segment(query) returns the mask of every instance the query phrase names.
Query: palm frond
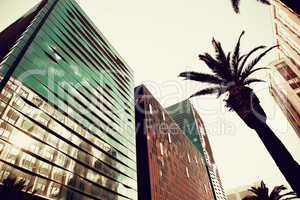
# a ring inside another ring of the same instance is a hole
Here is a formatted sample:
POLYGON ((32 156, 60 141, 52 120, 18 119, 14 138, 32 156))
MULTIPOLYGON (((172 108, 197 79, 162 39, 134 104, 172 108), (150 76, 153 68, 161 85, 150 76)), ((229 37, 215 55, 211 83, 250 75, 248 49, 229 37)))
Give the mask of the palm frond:
POLYGON ((222 84, 224 81, 216 76, 208 74, 193 72, 184 72, 179 74, 180 77, 184 77, 186 81, 187 80, 190 80, 202 82, 216 84, 222 84))
MULTIPOLYGON (((236 14, 237 12, 237 14, 240 13, 240 0, 231 0, 232 6, 236 14)), ((270 5, 270 0, 256 0, 259 2, 266 5, 270 5)))
POLYGON ((277 46, 279 45, 274 45, 276 46, 273 46, 268 49, 262 53, 252 61, 242 73, 241 77, 243 77, 243 74, 248 74, 255 66, 266 54, 275 48, 279 47, 277 46))
POLYGON ((253 187, 252 187, 247 191, 253 192, 251 193, 258 194, 259 192, 259 190, 257 188, 253 187))
POLYGON ((254 196, 249 195, 245 197, 241 200, 259 200, 259 198, 255 196, 254 196))
POLYGON ((259 82, 266 82, 264 80, 252 78, 253 79, 248 79, 243 82, 243 85, 248 85, 252 83, 259 82))
POLYGON ((247 61, 250 57, 250 56, 256 52, 257 51, 261 49, 263 49, 267 47, 262 45, 260 46, 259 46, 250 51, 249 53, 245 55, 243 61, 239 67, 237 75, 238 77, 240 76, 247 61))
POLYGON ((294 196, 296 197, 291 197, 283 199, 281 200, 288 200, 299 199, 299 196, 294 196))
MULTIPOLYGON (((214 74, 225 81, 231 81, 232 78, 227 66, 224 66, 224 63, 220 63, 211 56, 210 54, 206 53, 204 54, 200 54, 199 57, 200 60, 206 63, 207 66, 211 69, 214 74)), ((225 65, 227 63, 226 61, 225 65)))
POLYGON ((213 46, 215 50, 215 58, 213 58, 210 54, 206 53, 203 55, 200 54, 199 56, 200 60, 204 61, 215 74, 221 77, 226 80, 231 81, 233 76, 232 75, 230 64, 228 61, 228 54, 227 57, 222 47, 221 43, 213 38, 212 41, 213 46))
POLYGON ((232 67, 233 74, 236 80, 237 76, 237 72, 239 64, 240 58, 240 45, 242 36, 245 34, 245 30, 244 32, 243 30, 239 37, 238 41, 235 47, 234 52, 232 59, 231 65, 232 67))
POLYGON ((247 55, 242 55, 239 59, 238 63, 239 62, 240 64, 241 60, 243 60, 246 56, 247 55))
POLYGON ((228 52, 227 57, 227 63, 230 63, 231 59, 231 52, 228 52))
POLYGON ((280 192, 287 189, 284 185, 280 185, 282 186, 278 186, 274 187, 273 191, 277 191, 280 192))
POLYGON ((260 187, 263 192, 266 192, 268 194, 268 190, 270 190, 266 187, 266 184, 263 181, 261 181, 261 186, 260 187), (267 191, 267 192, 266 192, 267 191))
POLYGON ((225 54, 221 44, 218 40, 217 42, 213 37, 212 42, 213 46, 215 50, 216 56, 217 61, 220 63, 226 63, 227 59, 226 54, 225 54))
POLYGON ((254 69, 250 71, 246 72, 248 73, 243 73, 240 77, 241 82, 242 82, 248 77, 252 74, 256 72, 262 70, 266 70, 270 68, 267 67, 263 67, 255 69, 254 69))
POLYGON ((276 198, 281 199, 284 197, 287 197, 284 199, 283 200, 300 199, 299 198, 295 192, 290 192, 283 194, 278 196, 278 197, 276 198))
POLYGON ((217 86, 215 87, 211 87, 203 89, 190 96, 191 99, 193 97, 205 95, 218 94, 218 96, 219 96, 227 90, 223 90, 222 87, 217 87, 217 86))
POLYGON ((264 199, 267 199, 269 193, 269 189, 268 189, 263 181, 262 180, 260 186, 256 188, 257 187, 250 187, 252 188, 248 190, 253 193, 257 196, 264 199))
POLYGON ((240 4, 240 0, 231 0, 232 4, 232 6, 235 12, 237 13, 241 12, 239 10, 240 4))
POLYGON ((263 4, 270 5, 270 1, 268 0, 256 0, 259 2, 263 4))

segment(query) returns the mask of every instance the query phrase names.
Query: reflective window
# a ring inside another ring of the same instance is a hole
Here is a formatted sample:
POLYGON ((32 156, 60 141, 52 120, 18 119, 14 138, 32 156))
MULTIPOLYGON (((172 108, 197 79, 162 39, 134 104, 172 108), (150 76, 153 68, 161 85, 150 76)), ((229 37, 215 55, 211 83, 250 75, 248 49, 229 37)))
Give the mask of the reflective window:
POLYGON ((23 167, 29 170, 32 170, 34 166, 36 160, 33 156, 29 155, 25 155, 23 158, 22 165, 23 167))
POLYGON ((168 140, 170 144, 172 143, 171 136, 171 135, 168 131, 168 140))
POLYGON ((160 143, 160 152, 163 157, 164 154, 163 145, 164 144, 160 143))
POLYGON ((59 195, 61 186, 59 184, 55 183, 51 183, 50 187, 48 188, 50 188, 49 191, 50 194, 48 195, 51 197, 57 197, 55 196, 59 195))
POLYGON ((34 188, 36 190, 37 194, 43 194, 45 192, 47 181, 45 179, 37 178, 34 188))
POLYGON ((188 154, 187 153, 188 162, 191 163, 190 155, 188 154))
POLYGON ((189 179, 190 177, 189 170, 186 166, 186 174, 189 179))
POLYGON ((64 171, 61 169, 55 167, 53 171, 53 178, 55 181, 62 182, 64 177, 64 171))
POLYGON ((5 144, 2 142, 0 142, 0 155, 1 153, 5 147, 5 144))
POLYGON ((153 109, 151 104, 149 104, 149 110, 150 114, 153 114, 153 110, 151 109, 153 109))
POLYGON ((12 163, 16 163, 15 162, 20 152, 18 148, 12 147, 9 149, 9 151, 5 160, 8 162, 12 163))
POLYGON ((9 138, 11 134, 12 129, 7 123, 3 122, 1 122, 0 125, 0 133, 1 137, 8 139, 9 139, 9 138))
POLYGON ((0 96, 0 98, 3 102, 8 103, 11 98, 12 98, 13 94, 12 95, 12 90, 11 90, 7 87, 5 87, 1 93, 0 96))
POLYGON ((50 134, 48 134, 47 141, 47 143, 55 147, 56 147, 58 143, 58 139, 54 136, 50 134))
POLYGON ((5 117, 3 118, 12 124, 15 124, 16 122, 19 118, 19 114, 15 111, 13 109, 9 109, 5 117))
POLYGON ((0 173, 1 181, 2 181, 7 178, 10 174, 10 170, 6 168, 4 168, 4 169, 0 171, 0 173))
POLYGON ((39 167, 38 171, 40 174, 45 176, 48 177, 51 169, 51 166, 49 164, 42 162, 39 164, 39 167))
POLYGON ((64 166, 65 165, 66 157, 66 156, 62 154, 58 154, 57 158, 56 159, 55 163, 60 166, 64 166))
POLYGON ((7 104, 1 101, 0 102, 0 114, 2 114, 5 109, 7 104))

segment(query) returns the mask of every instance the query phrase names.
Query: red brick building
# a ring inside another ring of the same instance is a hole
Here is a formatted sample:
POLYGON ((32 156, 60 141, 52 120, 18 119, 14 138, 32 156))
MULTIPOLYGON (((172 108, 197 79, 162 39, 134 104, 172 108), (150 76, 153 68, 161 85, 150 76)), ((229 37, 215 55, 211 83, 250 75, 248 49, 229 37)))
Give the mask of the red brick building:
POLYGON ((137 137, 138 191, 140 200, 213 200, 214 198, 208 175, 206 168, 204 159, 201 154, 163 108, 159 103, 144 86, 140 86, 135 89, 136 127, 137 137))

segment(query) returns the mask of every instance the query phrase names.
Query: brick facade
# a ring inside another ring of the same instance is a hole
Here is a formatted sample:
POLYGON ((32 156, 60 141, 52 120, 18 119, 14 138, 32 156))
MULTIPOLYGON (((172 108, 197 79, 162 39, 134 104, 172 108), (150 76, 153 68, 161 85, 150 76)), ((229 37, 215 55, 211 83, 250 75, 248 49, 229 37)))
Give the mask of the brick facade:
POLYGON ((140 86, 135 89, 136 95, 136 124, 137 138, 138 182, 139 200, 212 200, 214 199, 209 179, 204 160, 201 154, 185 135, 159 103, 144 86, 140 86))

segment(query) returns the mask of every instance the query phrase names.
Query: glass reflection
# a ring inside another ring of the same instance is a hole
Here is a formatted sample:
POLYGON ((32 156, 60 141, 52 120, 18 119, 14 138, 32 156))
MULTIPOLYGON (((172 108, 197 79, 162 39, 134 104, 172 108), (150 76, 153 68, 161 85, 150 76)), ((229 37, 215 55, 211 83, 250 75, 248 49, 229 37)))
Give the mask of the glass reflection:
MULTIPOLYGON (((79 121, 87 122, 67 104, 56 104, 63 107, 70 116, 65 115, 58 109, 42 99, 35 93, 16 80, 12 78, 0 95, 0 111, 1 115, 0 124, 0 182, 6 177, 10 175, 26 180, 26 183, 33 186, 32 190, 36 190, 39 195, 49 198, 63 200, 68 199, 77 200, 101 199, 118 200, 125 199, 122 195, 136 200, 135 193, 137 192, 124 187, 123 184, 129 185, 135 189, 136 180, 135 162, 128 158, 134 157, 134 151, 128 150, 133 146, 128 147, 124 145, 126 141, 123 137, 112 131, 105 133, 92 124, 78 124, 79 121), (115 134, 116 139, 124 142, 123 146, 108 134, 115 134), (128 157, 120 153, 128 154, 128 157), (90 199, 88 196, 95 197, 90 199)), ((127 129, 126 134, 130 133, 134 140, 134 135, 127 129)))

